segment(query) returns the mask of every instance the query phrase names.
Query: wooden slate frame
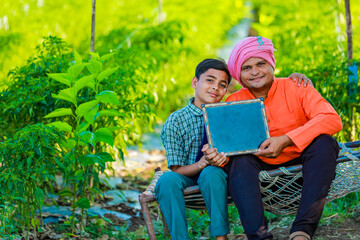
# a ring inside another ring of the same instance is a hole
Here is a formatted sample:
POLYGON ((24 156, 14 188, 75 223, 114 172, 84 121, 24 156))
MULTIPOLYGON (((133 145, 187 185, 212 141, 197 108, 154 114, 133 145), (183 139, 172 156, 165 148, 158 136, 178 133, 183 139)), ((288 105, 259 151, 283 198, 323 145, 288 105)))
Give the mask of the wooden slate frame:
POLYGON ((209 146, 212 148, 217 148, 218 152, 224 152, 226 156, 256 153, 261 143, 266 139, 270 137, 263 98, 258 99, 254 99, 241 101, 225 102, 210 104, 202 104, 203 115, 209 146))

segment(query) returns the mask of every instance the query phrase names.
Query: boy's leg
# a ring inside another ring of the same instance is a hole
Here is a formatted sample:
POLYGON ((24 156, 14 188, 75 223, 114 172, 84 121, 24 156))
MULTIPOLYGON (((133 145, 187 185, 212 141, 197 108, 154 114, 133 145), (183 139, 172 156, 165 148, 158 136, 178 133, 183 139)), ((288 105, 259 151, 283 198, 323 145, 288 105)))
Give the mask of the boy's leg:
POLYGON ((210 236, 224 236, 229 233, 228 214, 228 202, 227 179, 227 175, 222 168, 213 166, 209 166, 204 168, 200 174, 198 181, 199 187, 203 196, 211 221, 211 225, 209 226, 210 236))
POLYGON ((185 202, 183 192, 184 194, 184 188, 197 184, 193 180, 187 177, 177 173, 173 172, 166 172, 159 179, 155 188, 155 196, 159 204, 170 232, 172 239, 186 240, 190 239, 188 233, 186 214, 185 202))

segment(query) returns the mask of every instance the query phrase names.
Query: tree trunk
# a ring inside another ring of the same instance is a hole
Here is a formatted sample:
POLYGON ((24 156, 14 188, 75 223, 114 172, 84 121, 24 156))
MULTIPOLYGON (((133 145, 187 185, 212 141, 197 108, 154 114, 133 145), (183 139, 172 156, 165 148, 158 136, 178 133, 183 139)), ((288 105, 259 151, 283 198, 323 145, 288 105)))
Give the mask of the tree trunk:
MULTIPOLYGON (((345 1, 346 21, 347 42, 347 53, 348 66, 349 68, 352 64, 353 52, 352 30, 351 14, 350 7, 350 0, 343 0, 345 1)), ((350 140, 354 140, 355 138, 356 132, 355 109, 352 105, 351 108, 351 116, 350 114, 351 122, 351 127, 350 140)), ((351 86, 350 77, 349 75, 349 81, 348 86, 349 90, 349 94, 351 94, 350 90, 351 86)))
POLYGON ((94 43, 95 39, 94 41, 95 35, 95 12, 96 0, 92 0, 92 18, 91 35, 91 47, 90 51, 93 52, 94 52, 94 43))
POLYGON ((159 15, 159 23, 163 22, 164 21, 163 6, 163 0, 158 0, 158 5, 159 13, 158 17, 159 15))
POLYGON ((346 23, 347 41, 347 51, 348 65, 352 64, 349 62, 351 61, 353 57, 353 53, 352 32, 351 13, 350 8, 350 0, 345 0, 346 19, 346 23))

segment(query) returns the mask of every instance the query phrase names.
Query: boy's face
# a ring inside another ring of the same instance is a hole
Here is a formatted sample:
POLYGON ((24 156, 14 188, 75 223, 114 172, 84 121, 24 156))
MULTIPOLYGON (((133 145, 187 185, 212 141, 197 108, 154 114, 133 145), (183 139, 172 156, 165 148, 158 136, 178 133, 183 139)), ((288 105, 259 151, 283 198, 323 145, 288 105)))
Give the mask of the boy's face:
POLYGON ((201 104, 216 103, 221 101, 227 91, 228 83, 228 78, 227 74, 223 71, 210 68, 205 73, 201 74, 198 80, 195 76, 192 80, 192 86, 195 90, 195 98, 194 105, 201 108, 201 104))

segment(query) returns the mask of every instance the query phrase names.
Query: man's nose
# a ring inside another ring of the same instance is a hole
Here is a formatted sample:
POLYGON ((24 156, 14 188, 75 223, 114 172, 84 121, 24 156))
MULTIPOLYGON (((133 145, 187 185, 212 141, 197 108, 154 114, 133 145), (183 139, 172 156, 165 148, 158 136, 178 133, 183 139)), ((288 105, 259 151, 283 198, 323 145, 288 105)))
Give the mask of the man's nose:
POLYGON ((252 75, 256 75, 259 71, 259 69, 255 66, 251 68, 251 73, 252 75))

